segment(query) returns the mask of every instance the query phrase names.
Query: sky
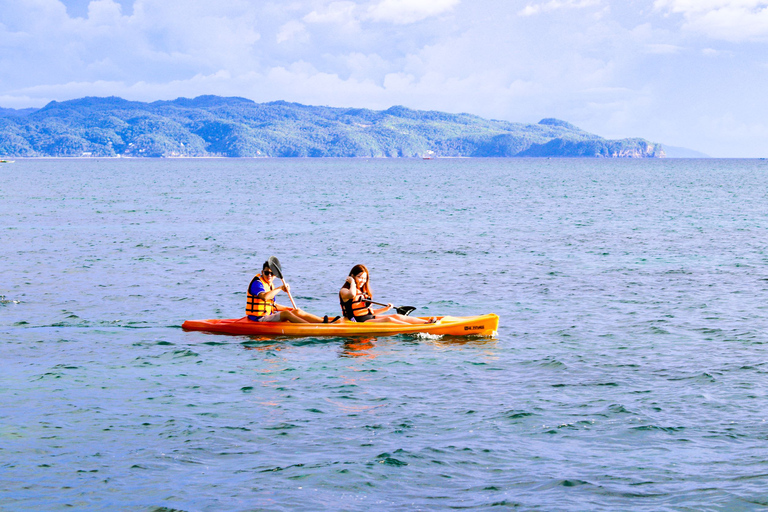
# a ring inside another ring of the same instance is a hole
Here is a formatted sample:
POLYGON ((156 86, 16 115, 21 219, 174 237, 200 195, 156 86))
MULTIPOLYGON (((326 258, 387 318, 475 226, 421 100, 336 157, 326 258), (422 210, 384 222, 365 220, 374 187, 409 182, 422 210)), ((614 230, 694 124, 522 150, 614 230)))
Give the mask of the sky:
POLYGON ((89 96, 116 96, 145 102, 211 94, 244 97, 259 102, 283 100, 305 104, 380 109, 399 104, 413 109, 475 114, 487 118, 530 123, 549 117, 562 119, 606 138, 642 137, 655 142, 697 150, 716 157, 768 157, 768 0, 74 0, 0 0, 0 108, 43 107, 46 103, 89 96))

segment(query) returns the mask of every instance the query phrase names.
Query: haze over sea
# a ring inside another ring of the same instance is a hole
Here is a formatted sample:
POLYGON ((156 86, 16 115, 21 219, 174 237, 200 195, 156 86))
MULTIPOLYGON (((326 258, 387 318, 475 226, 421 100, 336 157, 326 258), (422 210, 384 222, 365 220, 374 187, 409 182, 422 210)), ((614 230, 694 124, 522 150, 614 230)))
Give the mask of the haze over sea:
POLYGON ((0 510, 182 510, 186 511, 531 509, 546 510, 755 510, 768 505, 768 320, 768 161, 756 160, 448 159, 444 160, 268 159, 260 160, 23 160, 0 166, 0 473, 0 510), (337 292, 354 263, 369 266, 376 300, 417 307, 419 315, 498 313, 502 321, 494 339, 444 339, 419 337, 266 339, 182 331, 184 319, 242 317, 247 283, 270 255, 279 256, 298 305, 316 314, 339 314, 337 292))

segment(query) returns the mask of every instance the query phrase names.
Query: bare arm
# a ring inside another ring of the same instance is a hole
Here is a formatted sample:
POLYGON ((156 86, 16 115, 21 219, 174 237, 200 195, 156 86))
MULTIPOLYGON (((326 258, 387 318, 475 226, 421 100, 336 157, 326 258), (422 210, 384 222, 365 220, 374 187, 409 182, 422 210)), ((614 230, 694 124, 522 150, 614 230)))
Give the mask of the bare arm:
POLYGON ((345 284, 340 291, 340 296, 344 301, 348 301, 353 299, 358 293, 358 292, 354 278, 350 276, 347 276, 345 284))
POLYGON ((392 304, 388 304, 388 305, 378 309, 374 310, 372 310, 372 313, 375 315, 379 315, 377 314, 383 313, 392 309, 393 307, 393 305, 392 304))

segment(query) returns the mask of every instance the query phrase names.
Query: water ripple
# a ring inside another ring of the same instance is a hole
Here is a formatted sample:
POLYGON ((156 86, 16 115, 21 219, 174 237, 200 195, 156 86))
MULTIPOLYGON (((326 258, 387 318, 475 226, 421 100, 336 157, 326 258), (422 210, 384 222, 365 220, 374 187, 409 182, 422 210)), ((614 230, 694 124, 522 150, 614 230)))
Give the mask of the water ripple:
POLYGON ((31 510, 368 510, 522 509, 527 510, 750 510, 765 506, 768 471, 765 459, 768 320, 768 280, 765 276, 765 162, 745 160, 615 161, 578 160, 259 160, 157 161, 20 160, 13 175, 0 175, 0 211, 6 224, 0 261, 8 270, 0 300, 0 391, 0 442, 5 508, 31 510), (369 265, 376 296, 386 302, 414 304, 419 315, 499 313, 502 323, 495 339, 406 336, 359 339, 220 336, 182 331, 185 318, 242 317, 246 283, 272 253, 280 257, 299 306, 319 315, 338 312, 337 289, 353 263, 369 265))

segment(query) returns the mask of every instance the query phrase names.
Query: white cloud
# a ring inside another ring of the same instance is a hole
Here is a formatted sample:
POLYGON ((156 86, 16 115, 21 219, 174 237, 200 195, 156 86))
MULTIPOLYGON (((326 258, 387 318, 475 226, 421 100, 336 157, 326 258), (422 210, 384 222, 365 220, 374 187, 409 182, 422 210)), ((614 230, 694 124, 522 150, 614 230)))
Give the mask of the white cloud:
POLYGON ((523 9, 518 12, 519 16, 530 16, 546 12, 562 9, 570 9, 591 7, 601 4, 601 0, 551 0, 544 3, 530 3, 523 9))
POLYGON ((0 69, 26 69, 25 73, 5 74, 1 84, 6 91, 24 87, 30 84, 131 81, 153 81, 164 75, 164 79, 174 80, 182 75, 189 76, 224 69, 236 71, 252 61, 252 49, 260 38, 255 14, 244 1, 233 1, 224 6, 209 6, 204 0, 136 0, 132 15, 124 15, 119 4, 111 0, 94 0, 89 3, 87 18, 70 18, 59 0, 19 0, 9 3, 9 9, 3 8, 3 23, 0 27, 0 69))
POLYGON ((451 10, 458 4, 460 0, 382 0, 378 3, 371 6, 368 10, 368 19, 375 21, 391 22, 398 24, 407 24, 414 23, 435 16, 442 14, 451 10))
POLYGON ((310 23, 330 23, 340 25, 355 25, 363 21, 384 22, 403 25, 415 23, 451 11, 461 0, 379 0, 364 9, 356 3, 351 1, 334 1, 320 9, 316 9, 304 16, 303 21, 310 23))
POLYGON ((347 24, 355 21, 355 17, 356 3, 348 1, 337 1, 329 4, 325 9, 319 10, 315 10, 306 15, 303 20, 308 23, 324 23, 347 24))
POLYGON ((306 32, 304 24, 295 20, 291 20, 282 26, 276 37, 276 41, 280 43, 293 40, 306 41, 308 40, 308 33, 306 32))
POLYGON ((17 109, 32 108, 38 108, 43 106, 51 100, 37 96, 34 97, 25 95, 15 94, 5 94, 0 96, 0 105, 4 108, 13 108, 17 109))
POLYGON ((741 156, 766 158, 768 155, 765 143, 768 138, 768 124, 762 119, 758 120, 738 119, 731 111, 721 115, 710 113, 703 113, 696 121, 709 133, 718 135, 712 137, 711 145, 719 149, 725 147, 742 145, 746 142, 755 148, 749 153, 741 156))
POLYGON ((657 54, 661 55, 668 54, 674 54, 678 53, 683 49, 679 46, 670 44, 653 43, 646 45, 647 52, 653 54, 657 54))
POLYGON ((655 0, 654 5, 656 9, 667 12, 681 14, 685 20, 684 29, 700 33, 712 38, 735 42, 748 41, 768 41, 768 0, 655 0))
POLYGON ((122 16, 122 9, 120 5, 110 0, 92 0, 88 7, 88 19, 95 24, 113 24, 118 22, 122 16))
POLYGON ((706 13, 714 10, 725 9, 752 9, 766 4, 765 0, 655 0, 654 5, 659 8, 667 7, 676 12, 699 13, 706 13))
MULTIPOLYGON (((332 67, 345 70, 349 78, 353 78, 359 80, 371 80, 377 83, 381 83, 384 77, 393 67, 392 63, 375 53, 371 53, 351 52, 352 53, 337 56, 334 60, 332 67)), ((326 63, 330 60, 326 58, 326 63)))

